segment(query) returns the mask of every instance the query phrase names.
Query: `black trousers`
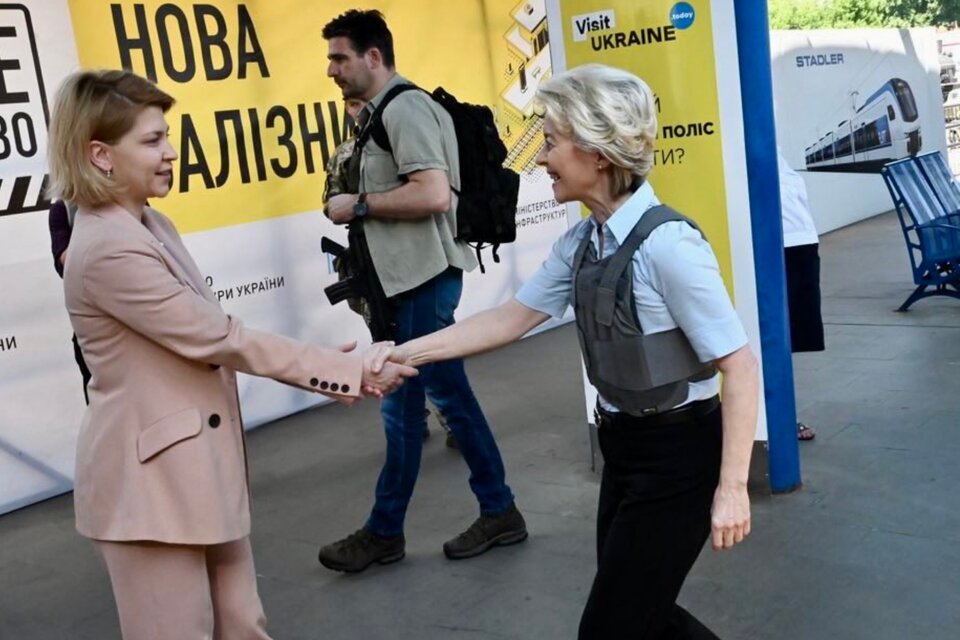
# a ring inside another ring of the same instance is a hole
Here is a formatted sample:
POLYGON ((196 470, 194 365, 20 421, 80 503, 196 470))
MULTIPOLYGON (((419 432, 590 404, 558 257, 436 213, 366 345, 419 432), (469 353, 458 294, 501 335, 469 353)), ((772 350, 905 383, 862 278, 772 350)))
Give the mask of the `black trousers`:
POLYGON ((603 424, 598 433, 604 463, 597 522, 598 570, 580 623, 579 640, 715 640, 719 638, 675 602, 684 581, 710 534, 712 499, 718 483, 722 445, 721 411, 718 407, 702 416, 692 412, 679 424, 645 426, 643 419, 631 418, 631 424, 603 424))
POLYGON ((818 244, 792 246, 785 249, 786 282, 792 353, 821 351, 825 350, 824 331, 821 309, 820 273, 820 260, 818 252, 818 244))

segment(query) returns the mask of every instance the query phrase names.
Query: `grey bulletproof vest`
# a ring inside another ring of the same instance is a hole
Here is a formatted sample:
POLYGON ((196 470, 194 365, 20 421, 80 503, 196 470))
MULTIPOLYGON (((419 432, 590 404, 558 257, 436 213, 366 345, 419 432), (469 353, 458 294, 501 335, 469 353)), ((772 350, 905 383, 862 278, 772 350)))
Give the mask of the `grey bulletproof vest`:
POLYGON ((589 379, 603 397, 623 412, 640 416, 669 410, 684 401, 688 394, 688 382, 708 379, 716 373, 712 364, 701 363, 685 335, 679 328, 645 335, 637 316, 633 288, 633 256, 643 242, 656 227, 667 221, 683 221, 700 231, 693 221, 661 204, 646 211, 625 241, 613 255, 598 260, 588 232, 577 250, 573 263, 575 286, 574 307, 579 340, 589 379))

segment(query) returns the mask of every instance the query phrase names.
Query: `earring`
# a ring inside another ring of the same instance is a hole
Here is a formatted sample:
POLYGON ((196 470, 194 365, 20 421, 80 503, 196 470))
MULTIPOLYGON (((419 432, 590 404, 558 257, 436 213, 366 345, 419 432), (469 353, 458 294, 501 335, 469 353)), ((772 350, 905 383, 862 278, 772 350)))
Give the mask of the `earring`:
POLYGON ((112 169, 108 169, 105 173, 106 178, 110 179, 111 178, 112 178, 113 173, 112 169))

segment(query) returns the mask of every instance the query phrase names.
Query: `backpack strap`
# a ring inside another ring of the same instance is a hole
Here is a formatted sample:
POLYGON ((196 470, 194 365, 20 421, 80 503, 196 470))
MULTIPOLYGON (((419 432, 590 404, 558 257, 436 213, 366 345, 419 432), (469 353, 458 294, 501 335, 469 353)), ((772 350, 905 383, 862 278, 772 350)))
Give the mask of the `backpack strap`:
POLYGON ((486 248, 491 248, 491 253, 495 263, 500 263, 501 261, 498 251, 501 243, 486 244, 482 242, 477 242, 475 245, 468 242, 466 244, 475 250, 475 252, 481 274, 485 274, 486 272, 482 257, 482 250, 486 248))
POLYGON ((407 91, 414 90, 425 91, 416 85, 404 83, 394 86, 384 96, 373 112, 357 139, 356 148, 361 149, 371 137, 384 150, 392 154, 392 146, 382 120, 382 115, 388 104, 397 96, 407 91))

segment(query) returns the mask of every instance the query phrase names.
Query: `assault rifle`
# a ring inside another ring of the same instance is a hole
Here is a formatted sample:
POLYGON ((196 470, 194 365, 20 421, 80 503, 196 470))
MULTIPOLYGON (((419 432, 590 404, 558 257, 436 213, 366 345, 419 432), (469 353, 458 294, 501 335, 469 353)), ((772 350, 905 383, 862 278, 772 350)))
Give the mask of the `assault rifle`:
POLYGON ((334 305, 346 299, 351 308, 362 316, 375 342, 394 339, 396 327, 393 311, 393 304, 385 295, 370 255, 361 220, 355 220, 348 225, 348 246, 344 247, 326 236, 322 237, 321 246, 322 251, 334 257, 334 266, 339 274, 340 280, 324 289, 327 299, 334 305))

